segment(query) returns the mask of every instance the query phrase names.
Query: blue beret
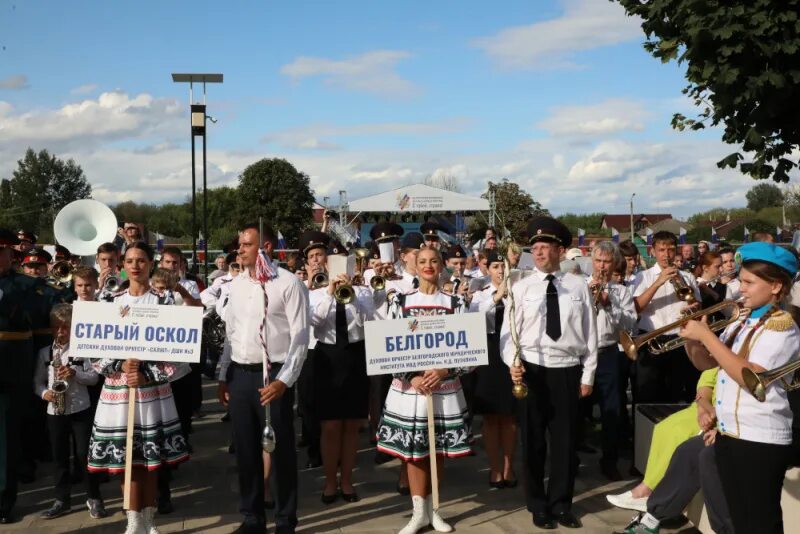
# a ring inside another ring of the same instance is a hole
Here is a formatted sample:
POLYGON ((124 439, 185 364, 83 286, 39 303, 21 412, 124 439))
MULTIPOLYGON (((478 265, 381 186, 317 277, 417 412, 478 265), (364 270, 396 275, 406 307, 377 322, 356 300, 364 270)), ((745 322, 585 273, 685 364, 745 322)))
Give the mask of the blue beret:
POLYGON ((736 253, 736 258, 737 262, 742 264, 749 261, 761 261, 773 264, 787 271, 792 277, 797 273, 798 267, 796 257, 790 252, 784 248, 768 242, 752 242, 739 247, 736 253))

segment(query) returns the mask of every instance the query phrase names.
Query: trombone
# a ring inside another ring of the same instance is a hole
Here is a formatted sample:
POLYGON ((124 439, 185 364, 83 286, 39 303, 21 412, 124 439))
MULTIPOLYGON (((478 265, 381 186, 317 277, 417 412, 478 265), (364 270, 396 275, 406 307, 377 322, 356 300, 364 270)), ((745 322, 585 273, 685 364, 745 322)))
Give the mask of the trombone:
POLYGON ((766 390, 769 385, 779 380, 787 391, 800 390, 800 360, 799 358, 784 365, 772 370, 760 372, 756 372, 748 368, 742 368, 742 378, 746 388, 759 402, 764 402, 766 398, 766 390), (786 380, 791 375, 791 381, 786 380))
POLYGON ((715 332, 723 329, 740 318, 746 309, 740 307, 737 301, 725 300, 719 303, 689 314, 674 322, 657 329, 633 338, 628 332, 621 331, 619 340, 625 354, 632 360, 636 360, 639 349, 646 345, 650 353, 655 355, 664 353, 682 347, 687 340, 679 337, 663 343, 656 338, 681 326, 691 320, 697 320, 706 315, 710 315, 730 308, 730 317, 715 321, 708 325, 710 329, 715 332))

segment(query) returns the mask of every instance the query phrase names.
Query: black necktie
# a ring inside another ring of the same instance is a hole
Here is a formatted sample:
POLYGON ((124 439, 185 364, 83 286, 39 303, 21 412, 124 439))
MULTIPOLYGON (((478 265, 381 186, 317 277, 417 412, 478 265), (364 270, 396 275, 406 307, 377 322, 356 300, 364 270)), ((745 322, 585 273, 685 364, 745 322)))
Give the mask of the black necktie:
POLYGON ((346 305, 342 303, 336 302, 336 344, 337 348, 343 348, 349 343, 346 311, 346 305))
POLYGON ((495 311, 495 321, 494 334, 498 336, 500 335, 501 330, 503 322, 504 308, 504 303, 502 300, 496 304, 495 311))
POLYGON ((549 274, 545 277, 548 282, 546 293, 546 333, 552 340, 556 341, 561 337, 560 314, 558 298, 558 293, 554 283, 555 275, 549 274))

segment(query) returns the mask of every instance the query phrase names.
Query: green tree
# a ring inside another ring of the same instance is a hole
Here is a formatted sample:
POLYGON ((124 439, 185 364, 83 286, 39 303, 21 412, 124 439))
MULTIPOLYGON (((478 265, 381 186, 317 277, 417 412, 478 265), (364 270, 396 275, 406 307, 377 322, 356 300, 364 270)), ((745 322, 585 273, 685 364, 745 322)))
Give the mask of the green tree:
POLYGON ((237 192, 237 212, 239 221, 257 222, 260 216, 264 222, 283 234, 292 247, 301 232, 311 226, 314 198, 309 185, 309 176, 299 171, 290 163, 283 159, 269 159, 265 158, 250 165, 240 174, 237 192))
POLYGON ((732 242, 742 242, 744 238, 744 227, 746 226, 751 234, 757 231, 764 231, 774 235, 776 229, 776 225, 761 219, 754 219, 737 226, 729 231, 726 237, 727 241, 732 242))
POLYGON ((756 179, 771 178, 778 182, 788 182, 790 171, 798 166, 798 154, 793 152, 800 143, 800 115, 795 88, 800 78, 800 0, 731 0, 723 3, 698 0, 664 0, 644 2, 640 0, 617 0, 630 15, 640 17, 647 38, 643 48, 664 63, 674 60, 685 65, 688 84, 683 90, 700 110, 696 118, 675 114, 672 121, 673 128, 696 130, 720 124, 724 126, 722 141, 741 146, 742 152, 735 152, 718 162, 720 168, 737 168, 756 179), (746 161, 743 152, 752 154, 752 160, 746 161))
POLYGON ((595 235, 599 234, 610 235, 610 230, 602 229, 601 226, 604 213, 596 212, 597 213, 583 214, 566 213, 557 218, 570 229, 574 236, 577 236, 578 229, 584 229, 588 234, 595 235))
POLYGON ((764 208, 778 206, 782 206, 784 197, 781 189, 776 185, 769 183, 759 183, 751 188, 746 194, 747 206, 750 210, 758 211, 764 208))
POLYGON ((91 197, 91 186, 86 179, 80 166, 72 159, 64 161, 44 150, 37 153, 29 147, 24 157, 20 160, 10 182, 11 194, 11 212, 18 227, 39 233, 43 230, 49 233, 55 216, 61 208, 73 201, 91 197))
POLYGON ((489 182, 486 193, 481 194, 482 198, 489 198, 490 192, 494 191, 498 230, 501 234, 504 228, 509 230, 515 239, 522 239, 527 233, 527 222, 530 217, 537 215, 549 215, 549 211, 543 208, 539 202, 535 201, 531 195, 519 187, 519 185, 504 178, 498 183, 489 182))

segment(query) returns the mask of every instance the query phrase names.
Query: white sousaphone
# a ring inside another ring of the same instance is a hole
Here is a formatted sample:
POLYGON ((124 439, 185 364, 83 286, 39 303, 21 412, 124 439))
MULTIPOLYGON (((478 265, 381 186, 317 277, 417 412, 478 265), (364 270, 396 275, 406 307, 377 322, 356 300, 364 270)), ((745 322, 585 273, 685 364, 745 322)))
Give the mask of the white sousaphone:
POLYGON ((88 199, 82 199, 70 203, 59 211, 54 222, 54 234, 57 242, 67 248, 73 254, 84 256, 94 256, 99 246, 104 243, 113 241, 117 234, 117 222, 116 217, 111 209, 99 201, 88 199))

